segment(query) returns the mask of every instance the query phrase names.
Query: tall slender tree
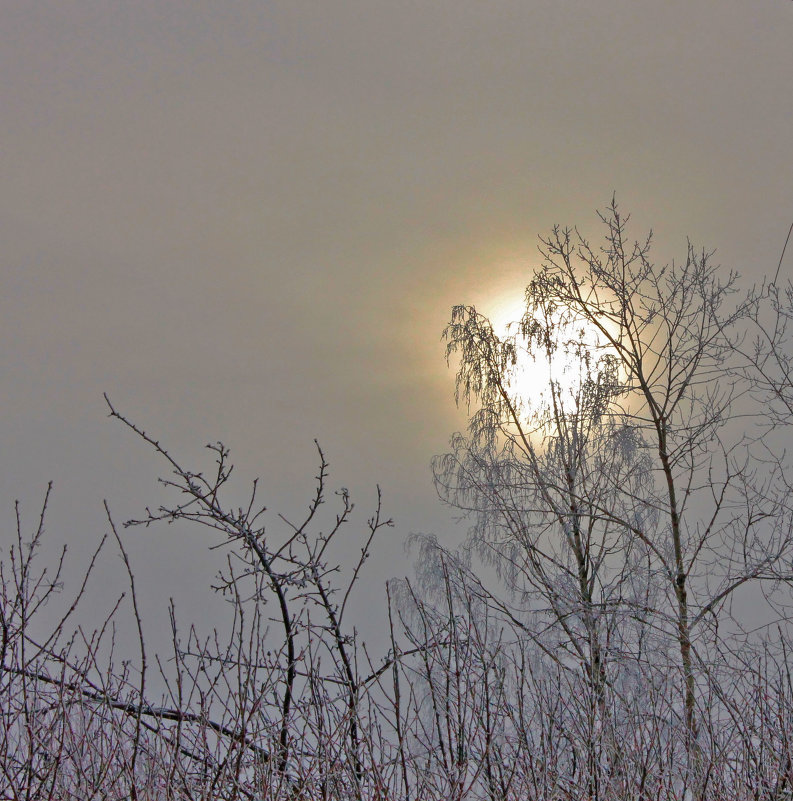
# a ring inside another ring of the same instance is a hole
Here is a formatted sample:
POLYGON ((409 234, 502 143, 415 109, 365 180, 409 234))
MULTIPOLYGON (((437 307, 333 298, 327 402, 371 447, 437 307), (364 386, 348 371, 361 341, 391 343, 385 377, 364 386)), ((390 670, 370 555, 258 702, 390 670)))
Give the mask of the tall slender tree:
POLYGON ((740 406, 754 385, 746 373, 735 369, 734 353, 756 308, 756 296, 738 294, 736 274, 724 274, 712 263, 712 254, 688 246, 684 262, 658 267, 650 258, 652 235, 638 242, 628 239, 626 219, 614 202, 600 217, 606 235, 597 247, 574 229, 555 228, 540 244, 544 260, 526 288, 526 312, 510 336, 499 337, 489 322, 470 307, 455 307, 446 333, 449 357, 458 355, 457 400, 473 407, 467 435, 455 434, 450 452, 434 461, 435 482, 443 499, 472 517, 471 542, 495 555, 499 566, 542 600, 562 646, 580 661, 597 700, 610 678, 604 644, 629 616, 648 621, 656 635, 664 631, 676 645, 687 751, 696 753, 698 732, 697 663, 704 657, 706 624, 718 618, 732 594, 749 581, 778 581, 791 551, 790 520, 781 461, 759 458, 753 427, 762 411, 740 406), (547 380, 530 393, 520 390, 513 377, 525 357, 542 362, 547 380), (577 380, 571 383, 559 374, 573 371, 577 380))

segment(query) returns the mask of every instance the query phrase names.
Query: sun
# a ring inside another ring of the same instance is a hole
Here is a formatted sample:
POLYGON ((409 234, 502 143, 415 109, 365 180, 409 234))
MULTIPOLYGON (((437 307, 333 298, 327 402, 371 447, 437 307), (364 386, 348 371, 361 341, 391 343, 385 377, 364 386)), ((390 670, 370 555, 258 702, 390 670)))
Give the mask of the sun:
POLYGON ((526 312, 526 303, 522 292, 506 292, 495 298, 485 313, 499 338, 514 337, 517 353, 516 363, 511 369, 507 378, 508 385, 522 406, 536 407, 551 399, 551 388, 555 389, 557 401, 565 405, 573 404, 577 394, 587 376, 591 377, 597 360, 606 349, 603 335, 590 323, 579 318, 568 319, 563 325, 561 314, 554 322, 558 327, 552 353, 535 346, 531 348, 522 333, 520 323, 526 312))

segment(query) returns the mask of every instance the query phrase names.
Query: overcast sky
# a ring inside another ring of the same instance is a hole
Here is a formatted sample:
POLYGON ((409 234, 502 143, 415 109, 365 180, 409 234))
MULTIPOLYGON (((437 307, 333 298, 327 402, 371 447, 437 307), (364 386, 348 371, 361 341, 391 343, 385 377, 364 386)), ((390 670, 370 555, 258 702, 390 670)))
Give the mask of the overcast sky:
MULTIPOLYGON (((162 466, 120 426, 107 420, 102 393, 194 466, 209 440, 230 444, 242 478, 262 477, 262 494, 272 509, 296 516, 308 499, 316 464, 312 441, 318 437, 331 463, 331 484, 351 488, 363 527, 379 482, 396 527, 377 549, 370 575, 373 592, 401 565, 401 543, 410 531, 437 531, 450 541, 462 537, 435 498, 428 462, 461 424, 440 337, 453 303, 469 302, 489 311, 519 295, 538 260, 536 237, 558 222, 596 233, 594 211, 613 195, 633 214, 637 233, 654 228, 660 261, 685 253, 686 238, 717 251, 716 260, 753 280, 775 270, 793 212, 793 4, 788 0, 495 0, 266 2, 5 0, 0 6, 0 227, 1 536, 4 547, 13 533, 13 500, 19 497, 32 520, 48 480, 55 481, 49 538, 87 549, 104 532, 103 497, 123 520, 161 497, 154 481, 162 466)), ((129 534, 150 614, 174 594, 189 597, 216 558, 163 532, 129 534)), ((793 252, 782 269, 793 275, 793 252)))

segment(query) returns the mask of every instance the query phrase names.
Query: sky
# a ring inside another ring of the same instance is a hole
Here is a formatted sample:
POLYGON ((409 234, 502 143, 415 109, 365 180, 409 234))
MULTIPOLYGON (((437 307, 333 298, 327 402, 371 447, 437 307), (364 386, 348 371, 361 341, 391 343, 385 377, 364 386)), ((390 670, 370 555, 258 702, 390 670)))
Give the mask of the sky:
MULTIPOLYGON (((402 545, 410 532, 435 532, 447 543, 461 542, 465 530, 437 500, 428 464, 465 420, 454 404, 454 384, 440 337, 454 303, 472 303, 488 314, 515 303, 538 263, 537 238, 558 222, 597 235, 595 211, 616 196, 640 235, 653 228, 659 262, 685 255, 686 240, 716 251, 715 260, 752 282, 775 271, 793 214, 793 7, 789 0, 492 0, 271 2, 7 0, 0 5, 0 405, 0 544, 5 552, 14 535, 14 499, 32 528, 48 481, 54 484, 47 531, 52 544, 69 543, 79 561, 107 530, 102 499, 121 522, 164 498, 155 480, 166 469, 141 442, 108 417, 102 393, 191 467, 209 464, 202 447, 219 439, 231 447, 241 485, 260 475, 262 497, 272 511, 299 518, 311 495, 318 438, 330 463, 330 487, 348 486, 357 505, 350 543, 363 533, 379 483, 393 527, 375 547, 363 594, 381 595, 384 579, 411 570, 402 545)), ((207 537, 150 528, 125 535, 144 595, 144 619, 155 620, 171 596, 211 618, 207 584, 219 563, 207 537)), ((124 580, 116 557, 109 555, 96 592, 116 592, 124 580)), ((793 251, 781 270, 793 276, 793 251)))

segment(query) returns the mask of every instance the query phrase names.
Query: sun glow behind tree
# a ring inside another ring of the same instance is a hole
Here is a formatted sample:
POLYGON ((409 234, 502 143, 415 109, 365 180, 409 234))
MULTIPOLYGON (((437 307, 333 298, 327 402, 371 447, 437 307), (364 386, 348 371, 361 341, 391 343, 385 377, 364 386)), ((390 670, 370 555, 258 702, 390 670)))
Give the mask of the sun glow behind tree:
POLYGON ((541 408, 556 405, 560 410, 571 411, 581 403, 581 389, 604 379, 612 383, 620 380, 620 373, 615 368, 612 349, 603 334, 591 323, 567 310, 547 305, 538 298, 537 287, 530 287, 522 293, 505 292, 494 304, 488 317, 495 335, 513 348, 513 359, 506 373, 506 383, 516 403, 526 412, 536 414, 541 408))

